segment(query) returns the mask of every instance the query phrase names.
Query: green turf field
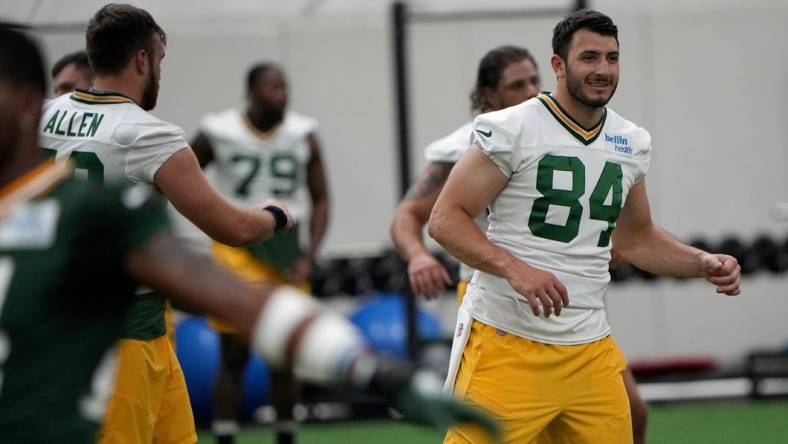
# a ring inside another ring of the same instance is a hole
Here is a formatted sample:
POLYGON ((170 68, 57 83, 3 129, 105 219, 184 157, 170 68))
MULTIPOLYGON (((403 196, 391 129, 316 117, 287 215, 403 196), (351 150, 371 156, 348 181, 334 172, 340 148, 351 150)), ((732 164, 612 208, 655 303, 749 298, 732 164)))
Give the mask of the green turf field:
MULTIPOLYGON (((675 404, 652 406, 650 410, 648 439, 651 444, 734 444, 765 443, 771 444, 788 443, 788 401, 765 401, 761 402, 728 402, 675 404)), ((443 433, 421 427, 390 421, 366 421, 362 422, 347 422, 324 425, 307 425, 299 431, 298 444, 392 444, 396 443, 421 444, 441 442, 443 433)), ((237 444, 273 444, 272 435, 269 430, 262 428, 245 428, 237 444)), ((201 444, 213 443, 209 433, 202 432, 199 436, 201 444)))

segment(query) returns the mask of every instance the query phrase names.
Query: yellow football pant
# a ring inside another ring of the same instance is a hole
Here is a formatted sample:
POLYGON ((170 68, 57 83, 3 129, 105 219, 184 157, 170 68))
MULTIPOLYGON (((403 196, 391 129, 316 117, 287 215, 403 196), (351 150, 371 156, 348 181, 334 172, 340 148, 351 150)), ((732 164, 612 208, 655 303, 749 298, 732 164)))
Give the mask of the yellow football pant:
MULTIPOLYGON (((289 283, 286 278, 272 268, 256 259, 248 250, 240 248, 231 247, 218 243, 213 243, 213 257, 216 263, 228 270, 237 276, 249 282, 270 282, 282 284, 289 283)), ((233 333, 235 329, 216 319, 208 318, 208 324, 215 330, 222 333, 233 333)), ((308 292, 310 289, 309 283, 300 283, 295 285, 300 289, 308 292)))
MULTIPOLYGON (((629 404, 622 377, 626 364, 625 358, 611 336, 586 344, 568 346, 545 344, 522 338, 474 320, 462 358, 454 387, 455 395, 491 412, 503 427, 505 443, 527 444, 540 442, 583 444, 587 443, 632 444, 632 434, 629 404)), ((443 443, 488 443, 490 439, 480 429, 467 426, 459 426, 448 431, 443 443)))
POLYGON ((115 388, 109 403, 105 422, 99 435, 99 443, 104 444, 191 444, 197 441, 194 422, 184 376, 168 336, 165 335, 151 340, 121 339, 118 344, 118 366, 115 388))
POLYGON ((464 297, 466 293, 469 282, 469 281, 466 280, 462 280, 458 282, 457 289, 457 293, 458 305, 461 305, 464 297))

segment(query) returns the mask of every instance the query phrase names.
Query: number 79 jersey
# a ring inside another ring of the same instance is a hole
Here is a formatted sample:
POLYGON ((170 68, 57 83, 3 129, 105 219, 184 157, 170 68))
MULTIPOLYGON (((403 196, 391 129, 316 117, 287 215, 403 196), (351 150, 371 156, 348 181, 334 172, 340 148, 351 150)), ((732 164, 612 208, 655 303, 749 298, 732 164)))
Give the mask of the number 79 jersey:
POLYGON ((309 214, 306 169, 311 153, 308 138, 317 128, 317 120, 289 111, 281 123, 268 132, 262 132, 252 126, 243 110, 231 109, 205 116, 200 123, 200 132, 209 139, 213 150, 215 168, 208 176, 221 194, 240 205, 252 205, 273 197, 285 203, 295 219, 303 224, 309 214))
POLYGON ((650 160, 651 141, 648 132, 606 108, 599 123, 592 128, 585 128, 572 119, 548 93, 542 94, 517 106, 477 117, 474 126, 475 140, 482 150, 509 179, 508 184, 490 205, 488 236, 491 242, 531 265, 552 273, 568 288, 569 304, 560 315, 547 318, 534 316, 524 298, 516 293, 505 279, 478 272, 469 291, 471 312, 475 318, 512 333, 542 342, 561 344, 578 344, 600 339, 611 332, 604 311, 604 298, 609 280, 608 263, 610 259, 611 235, 617 218, 632 186, 641 181, 647 172, 650 160))

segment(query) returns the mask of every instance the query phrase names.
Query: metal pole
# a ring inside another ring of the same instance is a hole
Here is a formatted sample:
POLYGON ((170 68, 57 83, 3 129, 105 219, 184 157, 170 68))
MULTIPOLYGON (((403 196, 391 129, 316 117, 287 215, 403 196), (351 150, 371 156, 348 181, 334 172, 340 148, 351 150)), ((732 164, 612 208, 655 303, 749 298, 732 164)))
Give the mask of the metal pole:
MULTIPOLYGON (((407 5, 400 0, 392 4, 393 53, 394 57, 395 83, 397 114, 398 157, 399 161, 400 197, 404 196, 410 184, 409 135, 409 124, 407 76, 406 51, 407 27, 407 5)), ((417 328, 416 301, 411 289, 408 285, 402 294, 405 304, 406 334, 408 356, 413 363, 419 360, 420 346, 417 328)))
POLYGON ((404 196, 410 184, 410 161, 409 140, 410 136, 408 98, 406 47, 407 6, 401 0, 392 4, 394 56, 396 91, 398 153, 400 180, 400 197, 404 196))

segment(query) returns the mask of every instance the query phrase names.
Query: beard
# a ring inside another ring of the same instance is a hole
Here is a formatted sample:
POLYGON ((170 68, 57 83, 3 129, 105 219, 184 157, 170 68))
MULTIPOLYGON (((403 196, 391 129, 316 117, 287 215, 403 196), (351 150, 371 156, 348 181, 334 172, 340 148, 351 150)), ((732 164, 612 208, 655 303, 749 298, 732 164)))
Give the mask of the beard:
POLYGON ((600 80, 607 81, 613 85, 610 95, 605 98, 592 98, 585 94, 583 87, 586 79, 581 79, 575 76, 569 68, 568 62, 566 65, 566 81, 569 94, 577 101, 590 108, 600 108, 606 105, 613 96, 617 88, 618 80, 610 76, 597 76, 592 74, 588 77, 593 77, 594 80, 600 80))
POLYGON ((159 89, 159 84, 155 77, 152 69, 151 69, 143 91, 140 107, 146 111, 150 111, 154 109, 156 105, 159 89))
POLYGON ((263 121, 268 122, 277 123, 283 120, 285 114, 286 106, 270 106, 261 109, 261 116, 263 121))

